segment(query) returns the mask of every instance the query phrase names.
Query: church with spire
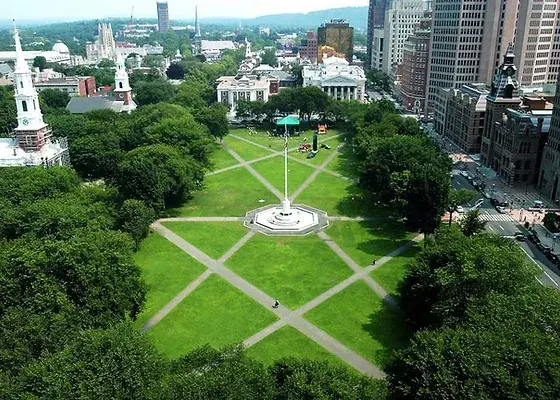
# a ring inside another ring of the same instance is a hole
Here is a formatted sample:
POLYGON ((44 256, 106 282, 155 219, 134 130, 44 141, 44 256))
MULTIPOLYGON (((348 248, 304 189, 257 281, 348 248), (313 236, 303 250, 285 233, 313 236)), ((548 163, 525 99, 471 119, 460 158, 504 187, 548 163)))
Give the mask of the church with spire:
POLYGON ((196 5, 195 7, 195 34, 193 40, 193 53, 194 55, 198 55, 202 53, 202 38, 199 21, 198 18, 198 10, 196 5))
POLYGON ((16 52, 16 60, 13 79, 17 113, 17 126, 10 138, 0 138, 0 166, 42 166, 46 167, 58 165, 65 165, 69 164, 68 146, 65 138, 53 138, 51 129, 43 120, 37 92, 33 84, 32 73, 24 57, 18 31, 14 22, 14 37, 16 52))

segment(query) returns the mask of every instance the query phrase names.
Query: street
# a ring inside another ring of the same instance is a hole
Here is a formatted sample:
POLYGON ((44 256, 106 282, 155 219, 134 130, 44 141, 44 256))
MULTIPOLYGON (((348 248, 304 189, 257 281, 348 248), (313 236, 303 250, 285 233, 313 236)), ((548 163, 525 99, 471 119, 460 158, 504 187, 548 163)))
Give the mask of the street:
MULTIPOLYGON (((489 200, 480 195, 468 204, 462 206, 467 210, 480 198, 484 199, 484 203, 479 208, 481 214, 481 218, 486 222, 486 229, 490 232, 500 236, 513 238, 514 234, 522 230, 518 222, 509 214, 499 213, 492 205, 489 200)), ((553 287, 560 291, 560 269, 549 260, 538 250, 534 244, 527 241, 519 242, 520 247, 526 255, 529 262, 533 263, 541 269, 542 273, 537 279, 544 285, 553 287)), ((465 177, 460 174, 458 170, 454 170, 453 174, 452 185, 455 190, 466 189, 476 191, 473 185, 465 177)))

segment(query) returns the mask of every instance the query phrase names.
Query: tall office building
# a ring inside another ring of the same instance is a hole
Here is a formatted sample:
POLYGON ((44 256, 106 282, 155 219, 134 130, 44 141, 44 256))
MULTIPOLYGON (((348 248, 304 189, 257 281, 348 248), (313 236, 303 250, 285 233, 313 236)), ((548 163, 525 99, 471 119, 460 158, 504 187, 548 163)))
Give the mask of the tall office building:
POLYGON ((318 27, 318 63, 321 63, 323 59, 323 51, 328 52, 332 52, 332 50, 343 57, 349 62, 353 62, 353 40, 354 28, 349 26, 349 23, 345 20, 332 20, 318 27))
MULTIPOLYGON (((374 63, 374 54, 383 51, 383 37, 382 39, 384 21, 385 17, 385 12, 391 0, 370 0, 368 12, 368 26, 367 49, 366 60, 365 65, 366 69, 375 68, 381 68, 382 62, 374 63)), ((378 60, 381 56, 377 56, 378 60)))
POLYGON ((434 0, 432 4, 433 16, 426 96, 426 104, 429 111, 432 107, 440 88, 459 88, 466 84, 474 82, 480 82, 490 84, 495 71, 500 64, 501 55, 514 39, 517 10, 517 1, 507 0, 434 0))
POLYGON ((427 7, 427 3, 423 0, 392 0, 385 13, 384 32, 384 36, 385 49, 383 55, 383 66, 382 70, 388 75, 393 75, 393 69, 403 61, 403 50, 404 44, 412 33, 417 25, 423 17, 427 7))
POLYGON ((560 10, 560 6, 557 0, 525 0, 519 2, 519 11, 517 25, 517 31, 515 39, 515 55, 519 68, 519 81, 523 86, 532 85, 552 84, 556 82, 560 64, 560 18, 556 16, 560 10))
POLYGON ((540 174, 539 173, 538 187, 541 192, 551 201, 559 202, 560 198, 560 194, 558 190, 560 175, 560 78, 557 82, 555 100, 550 127, 547 143, 544 148, 540 174))
POLYGON ((163 32, 164 33, 168 31, 170 26, 169 23, 169 17, 168 2, 157 2, 156 5, 157 5, 158 27, 159 32, 163 32))

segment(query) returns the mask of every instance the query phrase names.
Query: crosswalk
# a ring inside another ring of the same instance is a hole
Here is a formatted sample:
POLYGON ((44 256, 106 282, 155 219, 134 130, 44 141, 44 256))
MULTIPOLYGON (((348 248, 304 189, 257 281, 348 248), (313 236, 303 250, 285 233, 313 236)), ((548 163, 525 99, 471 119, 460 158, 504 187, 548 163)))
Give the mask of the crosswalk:
POLYGON ((507 214, 491 214, 483 212, 481 212, 479 216, 482 221, 505 222, 510 222, 515 221, 514 219, 511 215, 507 214))

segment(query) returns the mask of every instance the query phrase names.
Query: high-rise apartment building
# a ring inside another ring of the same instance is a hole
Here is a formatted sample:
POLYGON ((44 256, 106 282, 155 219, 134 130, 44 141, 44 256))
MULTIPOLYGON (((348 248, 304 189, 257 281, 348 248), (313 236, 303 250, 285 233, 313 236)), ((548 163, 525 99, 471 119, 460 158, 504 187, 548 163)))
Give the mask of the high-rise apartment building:
MULTIPOLYGON (((374 62, 374 57, 376 52, 378 53, 383 51, 383 38, 379 36, 383 35, 383 28, 385 17, 385 12, 391 0, 370 0, 368 12, 368 26, 367 49, 365 65, 366 69, 375 68, 382 68, 382 62, 374 62)), ((379 61, 379 56, 376 57, 379 61)))
POLYGON ((423 112, 424 108, 425 93, 427 73, 431 25, 431 11, 426 11, 423 17, 416 27, 414 31, 405 42, 403 46, 403 58, 401 72, 400 92, 399 96, 405 108, 416 113, 423 112))
POLYGON ((413 33, 416 26, 424 16, 426 10, 427 4, 424 0, 392 0, 385 13, 384 32, 384 37, 385 49, 383 57, 383 72, 389 75, 393 75, 393 69, 403 61, 403 47, 409 36, 413 33))
POLYGON ((478 82, 490 84, 495 70, 499 66, 501 57, 509 43, 513 42, 514 36, 517 11, 517 1, 505 0, 433 0, 432 5, 433 14, 426 97, 427 108, 431 110, 439 88, 459 88, 467 83, 478 82))
POLYGON ((170 26, 169 21, 169 16, 168 3, 167 1, 165 2, 156 2, 157 8, 158 24, 158 28, 159 32, 163 32, 164 33, 168 31, 170 26))
POLYGON ((336 53, 342 55, 350 64, 353 60, 353 40, 354 28, 349 26, 348 22, 344 20, 332 20, 318 27, 318 63, 321 63, 323 59, 323 51, 325 47, 333 49, 336 53))
POLYGON ((560 64, 560 19, 559 15, 560 5, 557 0, 525 0, 519 2, 519 9, 515 42, 515 52, 519 73, 519 82, 524 86, 531 85, 554 84, 557 80, 560 64))

